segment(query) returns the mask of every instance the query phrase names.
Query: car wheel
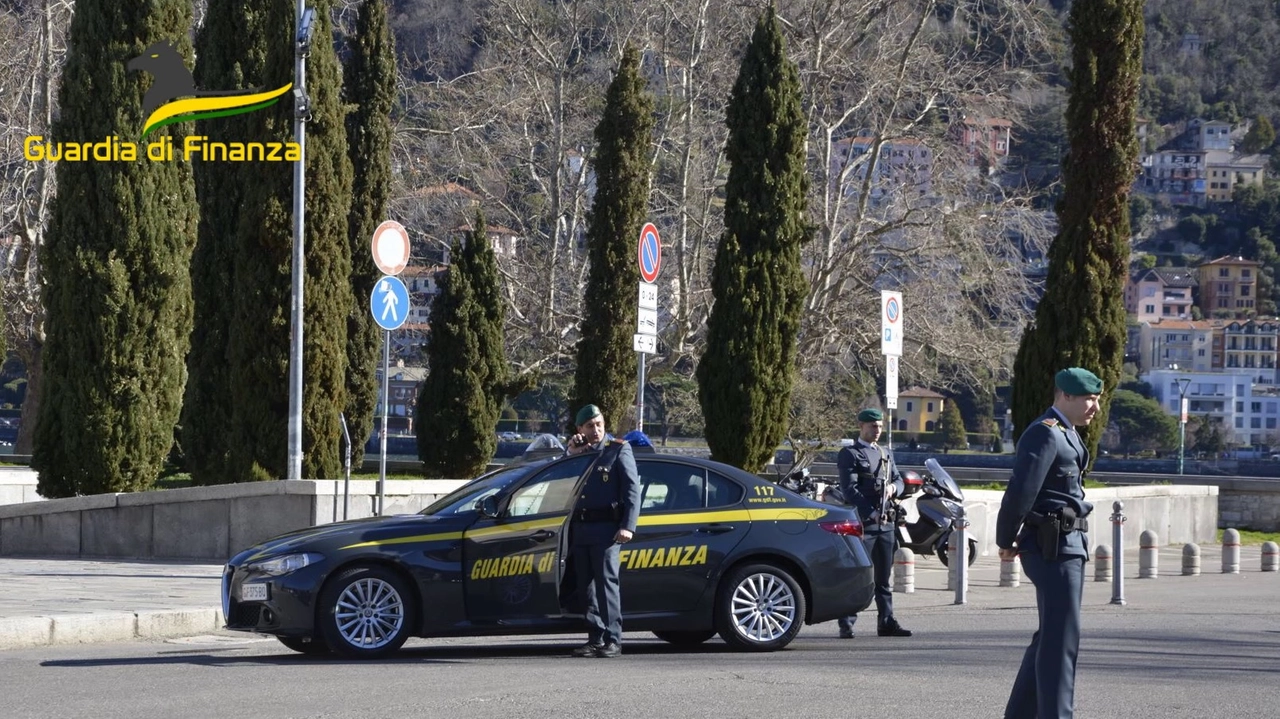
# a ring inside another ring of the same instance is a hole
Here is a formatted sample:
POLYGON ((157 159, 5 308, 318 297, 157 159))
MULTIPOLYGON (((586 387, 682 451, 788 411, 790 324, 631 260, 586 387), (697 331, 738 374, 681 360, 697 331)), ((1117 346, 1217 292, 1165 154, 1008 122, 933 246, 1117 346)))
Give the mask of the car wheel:
POLYGON ((385 568, 373 566, 362 566, 345 570, 327 583, 320 597, 320 629, 326 643, 336 651, 349 657, 370 658, 384 655, 398 650, 411 635, 412 619, 415 615, 413 597, 406 582, 397 574, 385 568))
POLYGON ((712 638, 716 634, 715 630, 705 630, 703 631, 654 631, 655 636, 660 639, 671 644, 679 646, 693 646, 701 644, 712 638))
POLYGON ((776 566, 765 564, 751 564, 740 567, 729 574, 720 586, 716 609, 716 625, 721 638, 733 648, 748 651, 775 651, 788 645, 799 632, 805 615, 805 599, 798 584, 790 574, 776 566))
POLYGON ((293 651, 312 656, 321 656, 330 654, 331 650, 327 643, 321 638, 318 637, 307 640, 295 637, 275 637, 285 647, 293 651))

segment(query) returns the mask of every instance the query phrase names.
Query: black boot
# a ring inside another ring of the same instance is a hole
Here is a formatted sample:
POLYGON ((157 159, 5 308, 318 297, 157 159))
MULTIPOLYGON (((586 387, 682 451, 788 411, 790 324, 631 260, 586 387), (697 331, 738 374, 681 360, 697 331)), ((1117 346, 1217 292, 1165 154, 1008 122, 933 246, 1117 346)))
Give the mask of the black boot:
POLYGON ((885 637, 885 636, 894 637, 908 637, 912 636, 912 632, 904 628, 894 619, 891 618, 879 623, 877 631, 878 636, 885 637))

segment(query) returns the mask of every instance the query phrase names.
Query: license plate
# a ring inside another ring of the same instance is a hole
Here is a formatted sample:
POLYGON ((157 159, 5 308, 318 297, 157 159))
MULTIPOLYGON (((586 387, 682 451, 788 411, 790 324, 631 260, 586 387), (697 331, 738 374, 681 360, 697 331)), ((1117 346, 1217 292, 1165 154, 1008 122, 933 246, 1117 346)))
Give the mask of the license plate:
POLYGON ((240 601, 266 601, 268 598, 268 584, 243 584, 240 590, 240 601))

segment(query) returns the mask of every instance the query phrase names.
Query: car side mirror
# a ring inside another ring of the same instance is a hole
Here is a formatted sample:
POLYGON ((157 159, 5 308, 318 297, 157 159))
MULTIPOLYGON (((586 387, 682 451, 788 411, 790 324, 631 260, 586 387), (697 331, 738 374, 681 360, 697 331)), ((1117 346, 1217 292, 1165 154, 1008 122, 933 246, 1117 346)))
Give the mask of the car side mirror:
POLYGON ((478 509, 481 515, 485 517, 495 518, 498 517, 499 511, 497 499, 493 495, 485 497, 478 502, 478 509))

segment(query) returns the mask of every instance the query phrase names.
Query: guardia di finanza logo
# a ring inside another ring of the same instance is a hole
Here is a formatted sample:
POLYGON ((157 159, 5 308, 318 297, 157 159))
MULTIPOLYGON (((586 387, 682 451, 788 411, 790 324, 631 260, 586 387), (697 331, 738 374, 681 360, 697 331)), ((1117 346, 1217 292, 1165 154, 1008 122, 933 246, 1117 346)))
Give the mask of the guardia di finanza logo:
MULTIPOLYGON (((199 90, 176 49, 167 40, 151 44, 141 55, 127 62, 126 69, 145 71, 152 75, 153 83, 143 97, 143 111, 148 113, 138 144, 113 135, 96 142, 52 142, 39 135, 28 136, 24 142, 24 155, 28 161, 136 161, 139 156, 139 144, 158 129, 174 123, 220 118, 256 111, 273 105, 292 88, 292 83, 267 92, 221 91, 199 90)), ((209 142, 207 136, 191 135, 185 137, 180 152, 183 160, 202 159, 208 161, 298 161, 301 153, 297 142, 209 142)), ((177 153, 171 137, 163 137, 145 144, 145 156, 152 161, 173 161, 177 153)))

